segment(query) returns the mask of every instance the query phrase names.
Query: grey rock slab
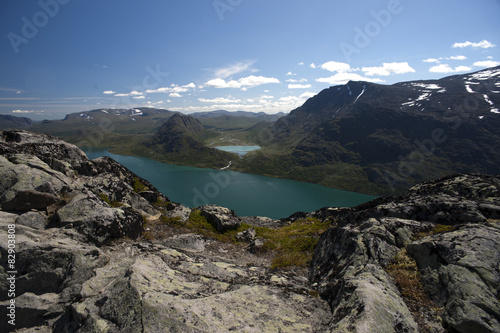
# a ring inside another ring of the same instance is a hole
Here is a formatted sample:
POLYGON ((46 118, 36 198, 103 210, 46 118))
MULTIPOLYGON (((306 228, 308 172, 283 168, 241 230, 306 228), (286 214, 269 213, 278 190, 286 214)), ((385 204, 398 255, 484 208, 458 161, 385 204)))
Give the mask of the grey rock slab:
POLYGON ((408 245, 408 251, 416 260, 422 276, 422 281, 426 290, 436 303, 444 306, 444 321, 459 332, 493 332, 500 331, 500 302, 498 298, 500 287, 500 229, 486 225, 472 224, 463 226, 456 230, 424 238, 408 245))

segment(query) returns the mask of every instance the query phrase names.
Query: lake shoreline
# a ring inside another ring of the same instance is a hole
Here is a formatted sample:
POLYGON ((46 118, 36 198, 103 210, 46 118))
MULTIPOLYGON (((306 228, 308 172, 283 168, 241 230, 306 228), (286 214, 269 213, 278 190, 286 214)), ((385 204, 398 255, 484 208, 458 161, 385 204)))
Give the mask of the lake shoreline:
POLYGON ((338 190, 314 184, 275 177, 269 177, 230 170, 219 170, 211 168, 201 168, 164 163, 146 157, 115 154, 106 149, 95 149, 91 151, 84 151, 91 160, 101 156, 109 156, 143 178, 149 181, 171 200, 189 207, 194 207, 206 204, 215 204, 232 209, 240 216, 263 216, 275 219, 285 218, 298 211, 310 212, 325 207, 352 207, 371 200, 377 197, 354 192, 338 190))

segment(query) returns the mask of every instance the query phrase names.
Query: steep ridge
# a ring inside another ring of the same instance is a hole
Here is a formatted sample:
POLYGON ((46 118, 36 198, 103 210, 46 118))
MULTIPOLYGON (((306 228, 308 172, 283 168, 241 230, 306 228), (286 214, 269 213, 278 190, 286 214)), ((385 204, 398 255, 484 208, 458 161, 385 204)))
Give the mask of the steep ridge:
POLYGON ((326 208, 310 213, 299 212, 279 221, 259 218, 240 218, 229 209, 215 206, 203 206, 191 209, 169 201, 150 184, 109 158, 90 160, 76 147, 50 136, 18 131, 2 131, 0 137, 0 319, 7 331, 28 332, 149 332, 167 331, 190 332, 373 332, 373 328, 385 332, 495 332, 500 330, 500 177, 480 174, 460 174, 422 183, 413 187, 402 196, 380 198, 354 208, 326 208), (270 267, 276 244, 263 236, 271 230, 289 230, 287 244, 295 244, 300 248, 316 244, 308 272, 294 267, 278 269, 270 267), (326 231, 319 238, 316 233, 300 234, 299 228, 318 225, 326 231), (15 234, 15 262, 8 261, 10 234, 15 234), (208 234, 200 226, 205 222, 214 226, 208 234), (225 240, 241 228, 233 243, 225 240), (15 284, 9 279, 12 269, 16 270, 15 284), (7 324, 14 317, 15 325, 7 324))
POLYGON ((266 148, 254 155, 247 165, 250 170, 256 170, 258 165, 266 173, 320 184, 342 189, 379 194, 398 193, 420 181, 444 176, 456 172, 475 172, 500 173, 500 138, 496 130, 500 124, 500 66, 470 74, 452 76, 437 80, 407 82, 390 85, 383 85, 366 82, 351 82, 324 90, 288 115, 277 120, 271 129, 270 139, 262 144, 266 148), (278 166, 287 165, 286 169, 278 166))

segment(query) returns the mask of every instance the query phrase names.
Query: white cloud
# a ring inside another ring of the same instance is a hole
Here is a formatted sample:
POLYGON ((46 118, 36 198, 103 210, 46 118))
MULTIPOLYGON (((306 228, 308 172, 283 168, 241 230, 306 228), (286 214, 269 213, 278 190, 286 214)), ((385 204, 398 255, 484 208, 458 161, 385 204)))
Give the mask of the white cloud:
POLYGON ((120 93, 118 94, 113 95, 116 97, 125 97, 129 96, 129 94, 123 93, 120 93))
POLYGON ((146 90, 146 93, 165 93, 170 92, 171 88, 167 87, 161 87, 157 89, 150 89, 146 90))
POLYGON ((228 66, 217 69, 214 70, 214 73, 217 78, 226 78, 231 76, 245 71, 249 69, 256 61, 257 60, 246 60, 244 61, 238 62, 228 66))
POLYGON ((306 92, 302 93, 299 97, 302 99, 307 99, 312 97, 316 95, 316 93, 312 92, 306 92))
POLYGON ((340 62, 332 61, 330 61, 325 63, 320 66, 321 68, 327 70, 331 72, 347 72, 351 70, 351 68, 349 64, 340 62))
POLYGON ((251 86, 249 87, 270 83, 281 83, 278 79, 271 77, 256 76, 250 75, 252 76, 245 77, 238 80, 243 86, 251 86))
POLYGON ((457 55, 459 56, 452 56, 445 59, 449 60, 466 60, 467 58, 468 57, 461 55, 457 55))
POLYGON ((289 84, 288 87, 288 89, 308 89, 312 87, 311 84, 289 84))
POLYGON ((377 75, 386 76, 393 74, 402 74, 416 71, 406 62, 394 62, 392 63, 383 63, 382 66, 374 67, 363 67, 362 70, 366 75, 371 76, 377 75))
POLYGON ((281 83, 278 79, 271 77, 258 76, 250 75, 251 76, 241 78, 237 80, 226 81, 221 78, 212 79, 204 84, 209 87, 220 88, 239 88, 246 89, 246 87, 253 87, 264 84, 277 83, 281 83))
POLYGON ((448 73, 461 72, 470 71, 471 69, 470 67, 466 66, 458 66, 454 68, 453 68, 448 64, 442 64, 431 67, 428 72, 441 73, 448 73))
POLYGON ((483 40, 483 41, 476 43, 468 41, 461 43, 455 43, 451 46, 454 48, 464 48, 468 47, 477 48, 485 48, 483 49, 490 48, 497 46, 493 44, 486 40, 483 40))
POLYGON ((132 98, 137 99, 145 99, 145 96, 141 96, 143 95, 139 96, 135 96, 132 98))
POLYGON ((103 94, 115 94, 117 93, 111 90, 106 90, 108 91, 103 91, 103 94))
POLYGON ((309 66, 314 69, 315 69, 318 67, 313 63, 312 62, 309 66))
POLYGON ((219 97, 212 99, 198 98, 199 101, 205 103, 238 103, 243 102, 239 99, 234 99, 219 97))
POLYGON ((259 98, 263 99, 274 99, 274 96, 266 95, 264 95, 259 98))
POLYGON ((215 78, 217 79, 213 79, 206 82, 205 85, 209 87, 220 88, 240 88, 241 86, 238 82, 233 80, 233 81, 226 82, 224 79, 220 78, 215 78))
POLYGON ((183 96, 176 92, 172 92, 174 93, 170 93, 169 96, 170 97, 174 97, 178 98, 183 96))
POLYGON ((155 89, 150 89, 146 90, 146 93, 179 93, 186 92, 197 87, 196 86, 193 82, 190 83, 186 85, 180 86, 173 84, 172 83, 170 87, 162 87, 155 89))
POLYGON ((290 71, 285 75, 289 76, 293 76, 297 75, 297 74, 290 71))
POLYGON ((143 95, 143 93, 138 91, 133 91, 128 94, 131 96, 139 96, 143 95))
POLYGON ((12 110, 12 113, 21 114, 42 114, 44 113, 43 109, 42 111, 29 110, 12 110))
POLYGON ((384 82, 384 81, 378 78, 372 78, 364 77, 358 74, 354 73, 349 73, 341 72, 343 73, 338 73, 330 77, 316 79, 317 82, 328 83, 334 85, 338 85, 345 84, 349 81, 364 81, 378 83, 384 82))
POLYGON ((438 59, 434 58, 430 58, 422 60, 423 62, 430 63, 439 63, 440 61, 438 59))
POLYGON ((487 60, 485 61, 478 61, 473 63, 473 66, 480 67, 495 67, 500 65, 500 62, 491 60, 487 60))
POLYGON ((304 62, 300 62, 296 65, 303 66, 304 64, 304 62))

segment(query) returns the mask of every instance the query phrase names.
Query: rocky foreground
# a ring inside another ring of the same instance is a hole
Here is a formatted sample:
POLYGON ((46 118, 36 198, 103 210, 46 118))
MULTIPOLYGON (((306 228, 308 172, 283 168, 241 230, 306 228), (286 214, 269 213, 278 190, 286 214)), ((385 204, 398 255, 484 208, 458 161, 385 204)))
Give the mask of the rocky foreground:
POLYGON ((313 213, 298 213, 279 221, 262 218, 240 218, 228 209, 214 206, 199 207, 195 210, 220 233, 245 225, 254 226, 236 235, 238 242, 224 242, 183 227, 193 215, 193 210, 171 202, 147 182, 109 158, 88 159, 77 147, 48 136, 19 131, 0 132, 0 326, 3 331, 34 332, 400 332, 500 332, 500 177, 484 175, 459 175, 417 185, 401 197, 381 198, 354 208, 325 208, 313 213), (309 268, 272 268, 273 251, 266 249, 266 239, 255 235, 255 229, 264 228, 279 230, 299 221, 316 221, 329 225, 317 242, 309 268), (15 237, 15 258, 8 256, 13 233, 15 237), (15 281, 9 278, 15 268, 15 281))

